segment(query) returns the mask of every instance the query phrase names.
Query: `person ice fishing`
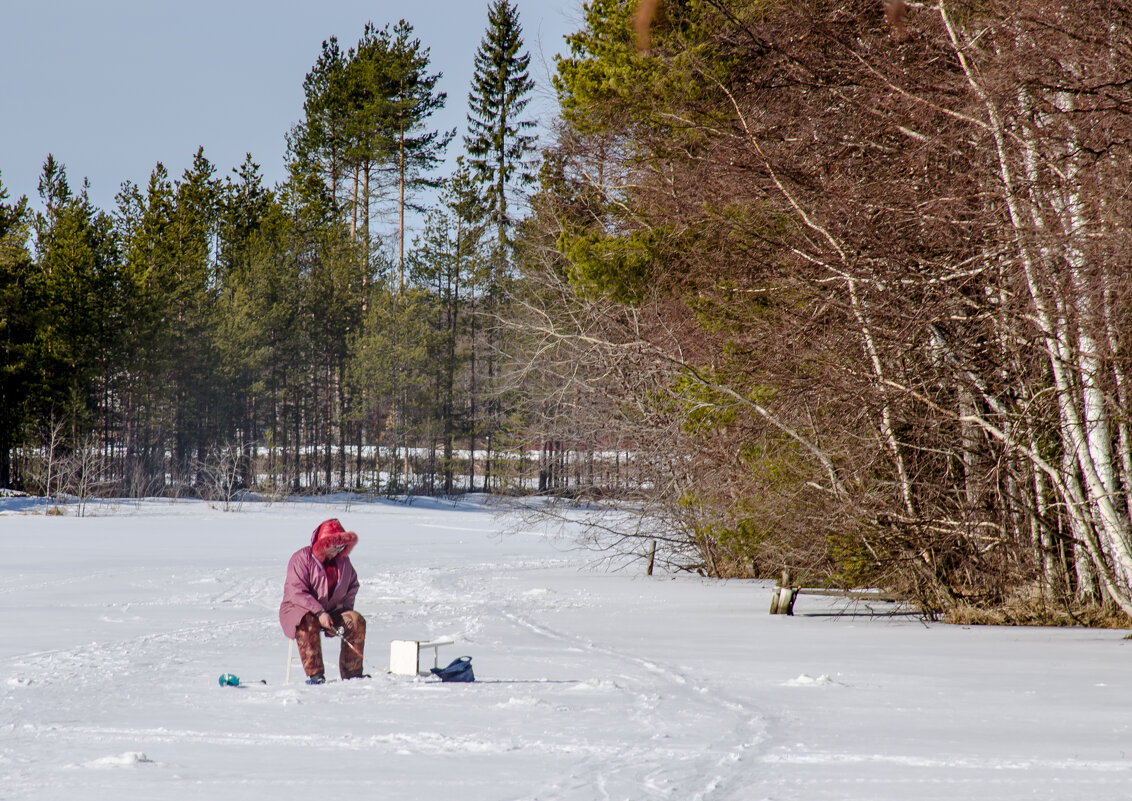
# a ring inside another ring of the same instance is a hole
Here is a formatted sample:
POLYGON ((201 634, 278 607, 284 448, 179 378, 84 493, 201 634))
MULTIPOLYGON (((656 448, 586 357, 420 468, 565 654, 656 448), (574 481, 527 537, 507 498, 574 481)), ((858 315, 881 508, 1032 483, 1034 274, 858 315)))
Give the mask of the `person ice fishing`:
POLYGON ((365 619, 353 609, 360 582, 348 556, 358 541, 356 533, 345 530, 338 519, 327 519, 313 531, 310 545, 295 552, 289 561, 279 613, 279 620, 285 635, 296 641, 308 684, 321 684, 326 682, 320 635, 331 637, 341 635, 343 642, 340 648, 339 669, 342 680, 363 677, 363 660, 365 633, 365 619))

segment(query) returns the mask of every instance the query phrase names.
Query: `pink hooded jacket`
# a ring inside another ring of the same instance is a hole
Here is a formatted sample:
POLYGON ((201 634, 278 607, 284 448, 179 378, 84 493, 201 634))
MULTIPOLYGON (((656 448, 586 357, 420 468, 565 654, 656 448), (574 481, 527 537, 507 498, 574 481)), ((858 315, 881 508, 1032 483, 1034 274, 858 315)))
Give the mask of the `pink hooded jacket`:
POLYGON ((351 610, 359 587, 357 575, 348 557, 357 541, 357 534, 344 530, 338 519, 330 519, 319 525, 312 535, 311 545, 303 548, 293 554, 288 565, 283 598, 279 611, 279 620, 285 635, 294 640, 299 622, 305 614, 351 610), (324 563, 328 549, 335 546, 345 546, 335 559, 339 572, 337 584, 331 588, 324 563))

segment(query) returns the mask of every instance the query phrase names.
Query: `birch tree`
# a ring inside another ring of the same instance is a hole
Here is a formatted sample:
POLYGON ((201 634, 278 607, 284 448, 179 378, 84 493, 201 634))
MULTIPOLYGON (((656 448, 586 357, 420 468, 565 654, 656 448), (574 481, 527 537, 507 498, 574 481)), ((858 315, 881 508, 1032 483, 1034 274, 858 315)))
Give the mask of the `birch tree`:
POLYGON ((1126 16, 1090 5, 1068 16, 1047 4, 951 9, 948 4, 884 9, 863 3, 764 9, 746 1, 664 5, 663 13, 636 19, 616 4, 595 4, 559 68, 558 86, 566 124, 556 146, 563 177, 544 184, 553 198, 543 230, 556 231, 558 258, 541 260, 572 286, 578 310, 550 329, 590 348, 594 371, 605 369, 596 354, 649 355, 668 364, 662 381, 634 402, 647 409, 663 396, 695 441, 699 476, 680 497, 698 507, 701 531, 758 571, 778 562, 825 579, 901 587, 932 610, 1001 604, 1030 592, 1090 594, 1095 587, 1127 611, 1128 493, 1124 342, 1128 284, 1118 266, 1127 260, 1123 179, 1128 125, 1126 16), (600 301, 618 303, 628 327, 616 335, 579 310, 600 301), (646 38, 631 25, 652 22, 646 38))

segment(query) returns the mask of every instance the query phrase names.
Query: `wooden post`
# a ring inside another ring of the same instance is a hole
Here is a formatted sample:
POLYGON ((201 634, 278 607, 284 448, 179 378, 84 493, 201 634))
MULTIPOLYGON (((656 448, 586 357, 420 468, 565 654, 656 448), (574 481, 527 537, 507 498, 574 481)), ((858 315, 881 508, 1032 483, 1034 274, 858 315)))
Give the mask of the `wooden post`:
POLYGON ((771 615, 779 614, 792 615, 794 603, 797 596, 797 590, 791 586, 792 578, 789 568, 784 568, 779 584, 772 596, 770 610, 771 615))
POLYGON ((798 588, 784 587, 780 591, 785 596, 780 601, 780 611, 789 616, 793 616, 793 609, 798 593, 798 588))
POLYGON ((650 541, 650 546, 648 558, 646 575, 653 576, 657 544, 656 540, 654 539, 650 541))

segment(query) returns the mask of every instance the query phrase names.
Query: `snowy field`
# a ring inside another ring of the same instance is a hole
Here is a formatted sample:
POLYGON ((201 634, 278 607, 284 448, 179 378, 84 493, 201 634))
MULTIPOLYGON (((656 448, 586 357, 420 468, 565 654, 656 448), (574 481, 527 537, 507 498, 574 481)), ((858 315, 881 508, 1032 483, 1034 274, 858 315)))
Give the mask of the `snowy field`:
POLYGON ((1115 631, 980 628, 928 625, 911 616, 871 617, 823 598, 800 597, 794 617, 769 616, 770 584, 601 571, 562 534, 530 530, 475 504, 246 504, 235 514, 194 502, 122 503, 84 518, 32 516, 27 499, 0 499, 0 798, 5 799, 490 799, 769 799, 886 801, 1132 798, 1132 641, 1115 631), (353 559, 363 582, 356 603, 369 622, 366 662, 372 679, 314 687, 283 683, 288 648, 275 619, 286 562, 320 520, 334 516, 360 535, 353 559), (441 661, 471 654, 478 683, 460 686, 387 674, 390 639, 453 638, 441 661), (221 672, 237 673, 250 687, 222 688, 216 681, 221 672))

